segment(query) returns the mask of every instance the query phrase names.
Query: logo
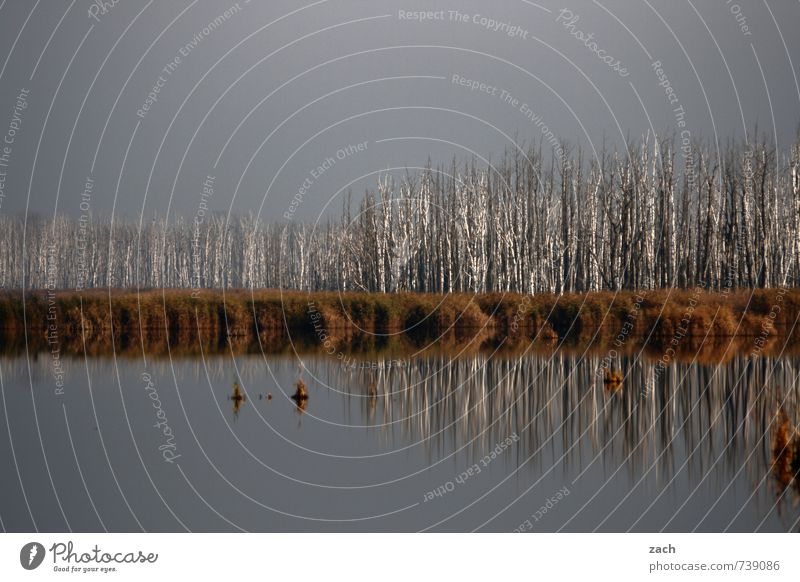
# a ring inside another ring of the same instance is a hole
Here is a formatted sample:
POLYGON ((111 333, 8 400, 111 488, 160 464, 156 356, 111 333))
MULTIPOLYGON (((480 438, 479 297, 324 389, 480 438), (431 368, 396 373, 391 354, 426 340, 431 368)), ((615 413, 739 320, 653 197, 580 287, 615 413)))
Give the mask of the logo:
POLYGON ((20 562, 23 568, 27 570, 33 570, 40 566, 44 559, 46 551, 43 545, 37 542, 30 542, 23 546, 20 552, 20 562))

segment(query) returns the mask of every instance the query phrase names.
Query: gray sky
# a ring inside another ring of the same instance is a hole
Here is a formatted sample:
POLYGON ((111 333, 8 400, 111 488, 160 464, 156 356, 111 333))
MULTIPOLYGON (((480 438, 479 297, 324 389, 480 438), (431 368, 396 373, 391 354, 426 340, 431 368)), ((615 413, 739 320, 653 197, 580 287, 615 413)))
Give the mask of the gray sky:
POLYGON ((138 220, 141 213, 193 217, 204 199, 215 212, 259 213, 262 220, 281 220, 302 187, 292 219, 314 220, 329 202, 338 213, 342 189, 351 188, 357 196, 374 186, 380 171, 477 156, 497 159, 514 141, 539 141, 544 125, 557 137, 588 149, 653 130, 709 140, 750 137, 755 124, 785 147, 796 134, 800 101, 796 68, 800 63, 800 3, 794 1, 656 0, 539 2, 508 0, 500 2, 276 1, 169 1, 120 0, 104 13, 90 0, 60 1, 0 0, 0 139, 12 138, 0 176, 0 213, 81 214, 81 202, 94 213, 138 220), (213 176, 213 196, 202 195, 207 176, 213 176), (147 96, 159 85, 155 101, 144 111, 147 96), (420 22, 414 11, 437 10, 420 22), (88 176, 92 181, 91 195, 82 197, 88 176))

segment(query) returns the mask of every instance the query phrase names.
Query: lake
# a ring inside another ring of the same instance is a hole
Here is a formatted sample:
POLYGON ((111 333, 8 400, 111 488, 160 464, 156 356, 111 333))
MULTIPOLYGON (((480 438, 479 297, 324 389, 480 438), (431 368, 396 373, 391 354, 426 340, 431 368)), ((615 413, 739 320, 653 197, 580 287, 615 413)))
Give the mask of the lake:
POLYGON ((5 531, 579 531, 798 531, 800 487, 792 480, 800 450, 792 435, 798 419, 800 359, 795 356, 760 358, 727 355, 720 362, 674 361, 659 369, 654 358, 635 351, 614 361, 622 381, 606 382, 602 371, 603 351, 554 349, 549 353, 470 352, 379 354, 253 354, 223 353, 173 357, 55 357, 49 352, 1 356, 0 462, 3 466, 0 517, 5 531), (291 399, 301 378, 309 398, 291 399), (57 384, 54 372, 63 376, 63 389, 57 384))

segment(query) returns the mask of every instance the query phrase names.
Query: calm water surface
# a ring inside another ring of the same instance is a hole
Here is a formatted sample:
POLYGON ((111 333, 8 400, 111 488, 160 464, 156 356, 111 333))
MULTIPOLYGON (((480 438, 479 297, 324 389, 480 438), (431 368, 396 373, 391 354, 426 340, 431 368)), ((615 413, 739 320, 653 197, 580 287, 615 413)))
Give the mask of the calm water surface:
POLYGON ((608 385, 597 374, 601 357, 557 352, 550 355, 501 356, 496 354, 365 359, 355 355, 349 364, 325 354, 301 356, 225 355, 149 360, 110 357, 63 359, 64 393, 58 395, 50 353, 0 359, 2 386, 0 441, 1 478, 0 518, 6 531, 358 531, 474 530, 497 531, 797 531, 800 514, 800 491, 793 479, 791 435, 798 420, 798 359, 734 359, 722 364, 674 363, 659 375, 652 361, 629 358, 618 363, 625 376, 621 385, 608 385), (301 376, 310 396, 300 407, 291 397, 301 376))

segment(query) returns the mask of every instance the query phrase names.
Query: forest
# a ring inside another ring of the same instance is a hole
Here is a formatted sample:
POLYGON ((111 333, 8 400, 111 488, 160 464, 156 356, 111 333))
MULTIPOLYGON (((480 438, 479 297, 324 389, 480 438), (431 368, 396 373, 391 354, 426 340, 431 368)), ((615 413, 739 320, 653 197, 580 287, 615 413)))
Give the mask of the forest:
POLYGON ((710 289, 797 286, 800 273, 800 138, 786 151, 780 151, 766 139, 747 144, 676 146, 675 139, 647 135, 623 148, 588 152, 562 145, 558 155, 543 152, 541 144, 506 152, 497 164, 481 163, 473 159, 398 175, 382 174, 375 188, 358 200, 348 193, 340 204, 341 212, 315 223, 265 216, 212 214, 198 220, 156 218, 137 223, 94 216, 15 217, 0 214, 0 288, 82 289, 99 288, 278 288, 315 291, 332 290, 366 292, 479 292, 556 293, 700 286, 710 289))

